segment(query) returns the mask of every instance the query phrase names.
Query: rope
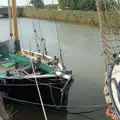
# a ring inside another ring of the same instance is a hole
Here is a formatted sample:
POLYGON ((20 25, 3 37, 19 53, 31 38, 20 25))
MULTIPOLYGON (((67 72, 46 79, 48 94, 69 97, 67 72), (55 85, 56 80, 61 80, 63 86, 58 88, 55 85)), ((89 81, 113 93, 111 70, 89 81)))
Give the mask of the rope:
MULTIPOLYGON (((39 90, 38 82, 35 76, 36 87, 37 87, 39 97, 42 107, 45 119, 46 120, 48 120, 44 106, 43 101, 41 95, 40 88, 39 90)), ((34 75, 36 75, 35 72, 35 70, 32 62, 31 62, 34 75)))
POLYGON ((82 114, 86 114, 95 112, 105 109, 107 107, 102 107, 104 108, 101 108, 89 111, 77 112, 68 112, 68 114, 73 114, 77 115, 80 114, 78 115, 82 114))
MULTIPOLYGON (((103 105, 84 105, 70 106, 58 106, 57 109, 58 107, 61 108, 94 108, 107 107, 107 105, 105 104, 101 104, 103 105)), ((19 102, 29 104, 41 106, 41 104, 39 103, 32 102, 18 99, 13 98, 6 96, 4 96, 4 98, 17 102, 19 102)), ((56 108, 56 106, 57 105, 44 104, 44 106, 49 107, 56 108)))
MULTIPOLYGON (((98 106, 94 105, 92 107, 86 106, 71 106, 73 107, 69 106, 57 106, 57 109, 56 106, 57 105, 52 105, 44 104, 44 106, 52 108, 55 108, 58 110, 59 110, 68 114, 77 115, 79 115, 91 113, 106 109, 107 106, 105 105, 96 105, 98 106), (88 111, 76 112, 70 112, 67 110, 62 108, 97 108, 94 110, 88 110, 90 111, 86 110, 88 111)), ((41 106, 41 104, 39 103, 30 102, 16 99, 8 97, 3 96, 5 97, 4 98, 17 102, 26 103, 24 104, 28 103, 27 104, 37 105, 41 106)))
MULTIPOLYGON (((0 84, 0 86, 4 86, 17 87, 18 86, 19 87, 32 86, 36 86, 36 84, 0 84)), ((50 84, 40 83, 37 84, 40 85, 50 86, 50 84)), ((56 89, 61 90, 61 88, 52 86, 51 87, 56 89)))
MULTIPOLYGON (((38 84, 37 78, 35 77, 35 81, 37 90, 38 91, 39 99, 41 103, 42 108, 45 119, 46 120, 48 120, 44 106, 41 94, 38 84)), ((35 70, 34 67, 32 60, 31 59, 32 71, 33 69, 33 74, 36 76, 35 70)), ((31 50, 31 44, 29 42, 30 52, 31 50)))

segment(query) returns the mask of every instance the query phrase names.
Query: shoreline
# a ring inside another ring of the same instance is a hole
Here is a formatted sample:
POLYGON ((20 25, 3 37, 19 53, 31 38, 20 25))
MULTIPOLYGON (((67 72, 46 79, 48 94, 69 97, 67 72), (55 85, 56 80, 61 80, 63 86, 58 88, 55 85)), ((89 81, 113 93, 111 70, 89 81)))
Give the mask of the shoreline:
POLYGON ((33 8, 23 8, 22 12, 22 16, 28 18, 33 18, 47 20, 53 21, 54 20, 62 22, 71 23, 79 24, 84 25, 99 26, 99 21, 98 17, 97 12, 91 11, 85 11, 87 12, 81 11, 77 11, 63 10, 61 11, 51 10, 37 9, 37 10, 33 8))
MULTIPOLYGON (((19 16, 28 18, 41 19, 45 20, 54 21, 52 20, 68 23, 73 23, 82 25, 86 25, 95 26, 99 27, 99 22, 98 13, 94 11, 80 11, 63 10, 59 11, 53 10, 43 9, 27 8, 19 8, 18 11, 19 16)), ((106 18, 102 20, 102 26, 108 28, 111 26, 113 28, 119 28, 120 26, 120 14, 119 16, 118 12, 107 12, 105 13, 106 17, 106 18)))

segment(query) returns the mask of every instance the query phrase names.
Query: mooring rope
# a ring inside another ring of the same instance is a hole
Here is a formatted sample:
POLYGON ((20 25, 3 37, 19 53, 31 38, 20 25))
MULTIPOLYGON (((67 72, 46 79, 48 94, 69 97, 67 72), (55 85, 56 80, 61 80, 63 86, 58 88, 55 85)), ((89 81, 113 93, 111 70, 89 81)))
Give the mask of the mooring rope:
MULTIPOLYGON (((58 105, 57 109, 58 107, 61 108, 94 108, 107 107, 107 105, 105 104, 96 104, 94 105, 78 105, 74 106, 76 105, 72 106, 74 105, 63 106, 61 105, 62 106, 58 105)), ((41 104, 39 103, 32 102, 23 100, 17 99, 10 97, 6 96, 2 96, 5 98, 13 101, 18 102, 29 104, 41 106, 41 104)), ((44 106, 49 107, 56 108, 56 105, 44 104, 44 106)))
POLYGON ((52 100, 53 104, 57 107, 56 102, 55 104, 55 100, 53 94, 51 84, 49 88, 50 89, 50 93, 52 100))
MULTIPOLYGON (((4 86, 15 87, 24 87, 27 86, 25 87, 30 86, 36 86, 36 84, 0 84, 0 86, 4 86)), ((50 86, 50 84, 41 83, 39 84, 38 82, 38 85, 41 85, 50 86)), ((52 88, 57 89, 61 91, 61 88, 57 87, 51 86, 52 88)))
MULTIPOLYGON (((38 84, 37 78, 35 76, 35 81, 38 93, 39 97, 42 107, 45 119, 46 120, 48 120, 46 112, 44 106, 41 94, 38 84)), ((31 62, 34 75, 36 75, 34 67, 32 61, 31 62)))

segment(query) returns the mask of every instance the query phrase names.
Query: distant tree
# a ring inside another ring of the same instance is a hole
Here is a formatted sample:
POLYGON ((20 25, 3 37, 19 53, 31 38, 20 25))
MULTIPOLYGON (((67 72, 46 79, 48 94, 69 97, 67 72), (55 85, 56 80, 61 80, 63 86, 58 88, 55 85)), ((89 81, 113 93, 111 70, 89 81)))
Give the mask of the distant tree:
POLYGON ((53 9, 57 9, 57 6, 59 5, 55 4, 47 4, 49 5, 45 5, 45 9, 50 9, 48 10, 53 9))
POLYGON ((44 4, 43 0, 31 0, 30 3, 31 4, 35 6, 37 8, 44 8, 44 4))
MULTIPOLYGON (((64 9, 64 0, 58 0, 58 6, 60 9, 64 9)), ((65 0, 65 1, 66 1, 67 0, 65 0)))
POLYGON ((78 0, 77 9, 80 10, 91 10, 96 11, 96 7, 95 0, 78 0))
MULTIPOLYGON (((85 11, 86 9, 86 11, 91 10, 96 11, 96 7, 95 0, 59 0, 59 2, 63 8, 63 10, 66 6, 67 7, 72 10, 81 10, 85 11)), ((116 2, 117 4, 116 0, 105 0, 107 10, 108 9, 112 7, 110 6, 116 6, 116 2)), ((120 0, 118 0, 118 4, 119 2, 120 0)))

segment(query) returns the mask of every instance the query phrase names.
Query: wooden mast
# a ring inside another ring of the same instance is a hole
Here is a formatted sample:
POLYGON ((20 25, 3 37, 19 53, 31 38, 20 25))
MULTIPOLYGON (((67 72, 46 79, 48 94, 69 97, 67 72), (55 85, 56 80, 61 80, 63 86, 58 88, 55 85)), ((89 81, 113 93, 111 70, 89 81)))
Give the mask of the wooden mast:
POLYGON ((20 49, 21 51, 20 47, 20 43, 19 39, 18 30, 17 18, 16 5, 16 0, 12 0, 12 13, 13 21, 14 33, 14 37, 15 43, 14 41, 15 45, 15 53, 18 55, 20 55, 20 49))

